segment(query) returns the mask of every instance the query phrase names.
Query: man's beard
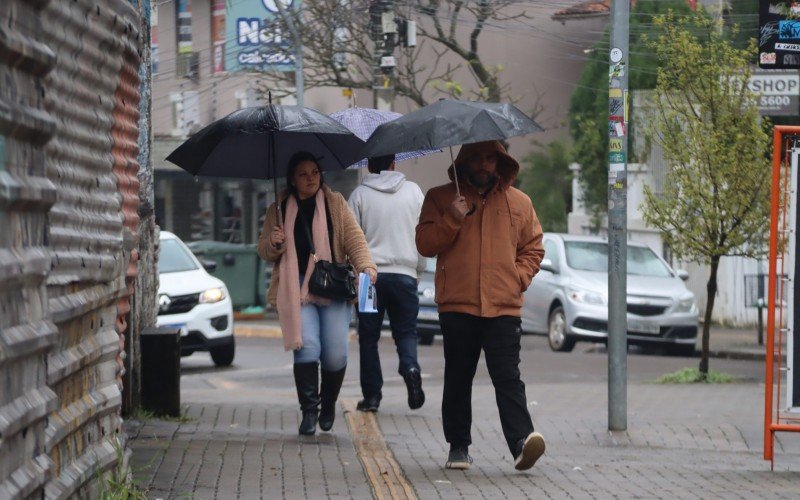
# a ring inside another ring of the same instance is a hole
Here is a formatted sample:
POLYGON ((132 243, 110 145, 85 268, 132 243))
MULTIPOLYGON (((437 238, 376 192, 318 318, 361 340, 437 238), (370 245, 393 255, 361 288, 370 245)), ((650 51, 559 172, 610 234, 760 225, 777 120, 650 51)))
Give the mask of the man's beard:
POLYGON ((492 174, 479 175, 479 171, 474 173, 468 173, 467 177, 471 185, 479 189, 486 188, 491 186, 495 184, 497 180, 497 176, 492 174))

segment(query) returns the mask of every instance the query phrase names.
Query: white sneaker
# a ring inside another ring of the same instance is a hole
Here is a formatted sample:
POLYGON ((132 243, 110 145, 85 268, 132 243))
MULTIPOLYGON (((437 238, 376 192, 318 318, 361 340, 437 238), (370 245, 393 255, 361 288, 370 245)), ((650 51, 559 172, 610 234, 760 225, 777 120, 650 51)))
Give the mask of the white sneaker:
POLYGON ((533 467, 536 462, 545 452, 545 442, 543 437, 539 432, 534 432, 529 434, 522 443, 520 451, 515 461, 515 468, 518 470, 527 470, 533 467))

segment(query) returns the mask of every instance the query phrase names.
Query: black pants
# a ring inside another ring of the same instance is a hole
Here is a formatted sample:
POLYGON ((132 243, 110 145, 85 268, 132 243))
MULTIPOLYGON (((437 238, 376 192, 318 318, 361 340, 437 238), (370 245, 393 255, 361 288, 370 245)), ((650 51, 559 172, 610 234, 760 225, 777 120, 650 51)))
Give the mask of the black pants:
POLYGON ((420 369, 417 359, 417 350, 418 338, 416 328, 417 317, 419 310, 419 302, 416 279, 407 275, 391 273, 379 273, 375 286, 377 294, 378 313, 359 313, 358 329, 360 361, 360 378, 363 396, 367 398, 382 395, 383 378, 378 348, 384 315, 388 314, 391 329, 399 359, 398 373, 402 375, 412 369, 420 369))
POLYGON ((468 446, 472 443, 471 436, 472 413, 471 408, 472 385, 481 351, 483 349, 488 370, 493 384, 503 432, 512 455, 518 453, 518 442, 533 431, 533 426, 526 402, 525 386, 520 378, 519 361, 521 331, 520 318, 509 316, 485 318, 462 313, 439 313, 444 343, 445 367, 442 413, 445 438, 452 446, 468 446))

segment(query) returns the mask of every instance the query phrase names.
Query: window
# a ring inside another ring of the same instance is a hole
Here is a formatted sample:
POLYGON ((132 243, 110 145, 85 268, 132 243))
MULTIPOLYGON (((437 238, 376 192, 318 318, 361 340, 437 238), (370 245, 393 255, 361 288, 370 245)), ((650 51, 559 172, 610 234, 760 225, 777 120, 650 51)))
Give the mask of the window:
POLYGON ((172 239, 165 239, 160 241, 160 245, 158 265, 158 273, 167 273, 188 271, 197 269, 197 266, 188 251, 182 246, 178 240, 172 239))
MULTIPOLYGON (((567 264, 573 269, 587 271, 608 273, 608 244, 604 242, 571 241, 565 243, 567 264)), ((670 271, 649 247, 627 246, 627 274, 634 275, 661 277, 668 277, 672 275, 670 271)))
POLYGON ((557 267, 559 262, 559 258, 557 246, 555 242, 551 240, 544 241, 545 256, 543 257, 550 259, 553 265, 553 266, 557 267))

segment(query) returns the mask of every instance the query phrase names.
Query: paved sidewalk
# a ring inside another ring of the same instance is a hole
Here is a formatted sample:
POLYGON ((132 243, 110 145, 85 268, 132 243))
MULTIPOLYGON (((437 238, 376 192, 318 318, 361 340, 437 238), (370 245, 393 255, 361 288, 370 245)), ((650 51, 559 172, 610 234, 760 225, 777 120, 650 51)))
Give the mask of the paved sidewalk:
MULTIPOLYGON (((628 387, 628 432, 606 431, 607 393, 601 354, 548 352, 542 340, 526 341, 521 364, 535 426, 547 439, 547 452, 532 471, 516 472, 500 429, 492 385, 481 362, 473 390, 473 467, 468 472, 444 470, 447 447, 442 435, 440 413, 442 364, 441 342, 420 351, 428 400, 422 410, 410 411, 406 406, 405 389, 392 361, 384 364, 384 399, 374 425, 356 426, 342 408, 352 408, 359 395, 356 342, 351 342, 351 360, 333 432, 309 437, 297 436, 299 417, 289 363, 278 339, 241 339, 240 346, 260 357, 266 351, 262 369, 186 371, 181 395, 188 408, 185 423, 154 420, 128 423, 135 476, 149 491, 149 498, 306 498, 512 498, 800 498, 800 434, 777 434, 775 472, 762 457, 763 384, 750 382, 722 385, 653 385, 643 378, 643 367, 675 362, 659 356, 633 356, 629 362, 631 377, 628 387), (569 374, 590 363, 589 372, 573 379, 569 374), (547 373, 554 365, 567 374, 547 373), (401 484, 389 477, 398 474, 401 484)), ((380 343, 384 361, 396 358, 391 340, 380 343)), ((753 362, 718 360, 716 364, 753 362)))

